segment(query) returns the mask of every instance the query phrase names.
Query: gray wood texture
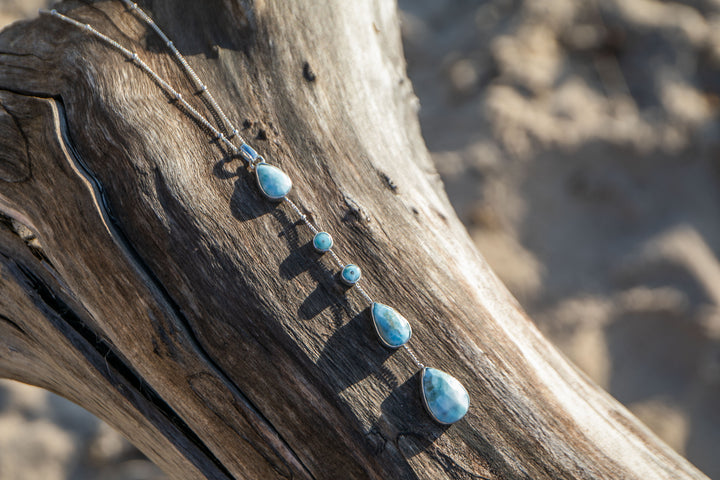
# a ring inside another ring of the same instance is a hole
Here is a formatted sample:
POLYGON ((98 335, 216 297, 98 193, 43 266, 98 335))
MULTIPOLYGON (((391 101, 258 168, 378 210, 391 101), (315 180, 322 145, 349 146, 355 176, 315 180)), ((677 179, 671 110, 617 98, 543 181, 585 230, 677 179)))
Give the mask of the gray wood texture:
MULTIPOLYGON (((265 201, 239 159, 232 159, 155 85, 152 79, 105 44, 50 16, 10 26, 0 38, 0 375, 47 388, 78 403, 116 427, 174 478, 251 479, 450 479, 579 478, 698 479, 706 477, 661 442, 613 398, 592 384, 546 341, 481 258, 452 209, 420 135, 416 99, 405 71, 395 2, 387 0, 359 2, 210 0, 205 2, 157 0, 143 4, 186 57, 254 146, 295 180, 291 197, 335 238, 339 256, 364 268, 363 284, 375 299, 395 307, 413 322, 412 344, 425 364, 446 370, 464 382, 472 398, 468 417, 450 427, 435 424, 422 409, 417 370, 405 351, 388 351, 377 342, 364 298, 339 286, 333 264, 310 248, 311 234, 286 205, 265 201)), ((209 112, 157 37, 117 1, 63 2, 57 9, 94 26, 134 50, 202 112, 209 112)))

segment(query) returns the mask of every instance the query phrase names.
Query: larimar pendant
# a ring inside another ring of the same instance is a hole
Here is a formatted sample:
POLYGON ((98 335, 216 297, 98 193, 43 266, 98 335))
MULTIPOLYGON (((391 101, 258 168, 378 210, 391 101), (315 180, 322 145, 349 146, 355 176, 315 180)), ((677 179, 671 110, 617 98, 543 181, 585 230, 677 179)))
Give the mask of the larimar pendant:
MULTIPOLYGON (((263 195, 272 200, 286 200, 315 234, 313 245, 318 252, 330 252, 338 264, 343 265, 332 251, 333 239, 327 232, 320 232, 291 200, 285 198, 293 186, 289 176, 278 167, 268 164, 254 149, 244 142, 237 149, 229 140, 237 135, 237 130, 232 125, 188 63, 149 16, 142 11, 138 11, 142 19, 164 39, 188 76, 193 78, 196 85, 208 96, 210 109, 216 120, 223 119, 219 126, 222 131, 227 126, 232 135, 227 138, 201 114, 193 109, 171 85, 154 71, 134 53, 92 27, 52 10, 48 12, 41 10, 41 13, 49 14, 70 24, 81 28, 114 47, 151 77, 164 91, 171 93, 181 107, 192 112, 194 118, 213 132, 217 143, 224 142, 237 155, 246 161, 250 169, 254 169, 258 185, 263 195)), ((406 346, 412 334, 409 322, 391 307, 373 302, 367 293, 360 289, 361 294, 371 303, 372 318, 377 334, 384 345, 394 348, 404 346, 418 367, 422 368, 421 379, 421 391, 424 404, 433 419, 444 424, 450 424, 459 420, 468 412, 469 398, 467 391, 457 379, 442 371, 423 366, 410 348, 406 346)), ((361 269, 352 263, 343 266, 340 276, 341 281, 349 286, 355 285, 361 277, 361 269)), ((137 10, 137 5, 127 0, 123 0, 131 10, 137 10)))
POLYGON ((421 376, 421 386, 423 401, 426 408, 435 421, 444 424, 451 424, 456 422, 462 418, 467 412, 469 407, 469 396, 466 390, 458 380, 445 372, 429 367, 424 367, 421 376))
POLYGON ((393 348, 401 347, 409 341, 412 334, 411 326, 407 320, 394 309, 386 305, 375 302, 371 307, 371 313, 375 329, 381 341, 385 346, 393 348))
POLYGON ((255 166, 255 170, 258 184, 261 191, 268 198, 274 200, 282 200, 292 188, 292 182, 289 176, 277 167, 264 162, 260 162, 255 166))

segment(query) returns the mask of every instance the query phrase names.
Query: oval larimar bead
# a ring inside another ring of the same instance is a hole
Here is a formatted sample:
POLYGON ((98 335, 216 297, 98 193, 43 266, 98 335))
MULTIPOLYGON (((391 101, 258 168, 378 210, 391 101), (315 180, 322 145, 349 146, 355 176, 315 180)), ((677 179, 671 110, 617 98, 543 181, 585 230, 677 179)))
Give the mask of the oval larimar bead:
POLYGON ((313 239, 313 245, 316 251, 321 252, 327 252, 332 248, 333 244, 333 240, 330 234, 326 232, 318 232, 313 239))
POLYGON ((426 367, 422 369, 421 382, 421 386, 423 401, 430 415, 438 422, 444 424, 451 424, 456 422, 462 418, 467 412, 469 407, 469 396, 466 390, 460 382, 450 375, 444 372, 433 368, 426 367))
POLYGON ((351 286, 358 282, 361 276, 361 271, 359 267, 353 264, 347 264, 341 272, 341 279, 346 285, 351 286))
POLYGON ((292 188, 292 182, 288 175, 279 168, 261 161, 255 167, 257 181, 261 192, 267 197, 274 200, 282 200, 292 188))
POLYGON ((371 314, 376 331, 382 343, 386 346, 393 348, 397 348, 407 343, 410 339, 412 332, 409 322, 393 308, 383 304, 377 303, 373 303, 371 307, 371 314))

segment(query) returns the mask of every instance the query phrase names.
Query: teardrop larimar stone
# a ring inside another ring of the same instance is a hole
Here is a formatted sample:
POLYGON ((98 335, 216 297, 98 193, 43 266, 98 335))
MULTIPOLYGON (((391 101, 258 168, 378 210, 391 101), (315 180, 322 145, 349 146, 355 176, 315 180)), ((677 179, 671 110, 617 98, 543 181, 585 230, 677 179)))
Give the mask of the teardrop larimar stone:
POLYGON ((387 346, 392 348, 396 348, 400 347, 408 342, 412 334, 411 326, 408 321, 393 308, 383 304, 377 303, 373 303, 371 307, 371 314, 376 331, 382 343, 387 346))
POLYGON ((282 200, 292 188, 292 182, 288 175, 278 168, 263 161, 255 166, 256 175, 259 187, 262 193, 267 197, 274 200, 282 200))
POLYGON ((469 396, 466 390, 458 380, 445 372, 430 367, 426 367, 422 369, 421 382, 421 387, 424 404, 433 419, 442 424, 451 424, 456 422, 462 418, 467 412, 469 407, 469 396))

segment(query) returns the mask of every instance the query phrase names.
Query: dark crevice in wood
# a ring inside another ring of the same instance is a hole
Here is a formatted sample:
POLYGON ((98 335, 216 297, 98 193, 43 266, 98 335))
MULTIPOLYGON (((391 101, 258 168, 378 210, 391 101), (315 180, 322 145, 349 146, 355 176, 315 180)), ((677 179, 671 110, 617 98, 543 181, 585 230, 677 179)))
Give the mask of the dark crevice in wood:
POLYGON ((91 346, 96 351, 100 358, 104 358, 107 364, 111 367, 131 386, 143 397, 159 411, 194 445, 221 471, 229 478, 235 478, 222 463, 186 423, 155 391, 151 386, 114 352, 110 344, 101 338, 90 328, 84 322, 70 307, 57 296, 46 283, 26 267, 20 264, 16 264, 30 286, 48 308, 52 311, 91 346))
POLYGON ((7 215, 1 212, 0 213, 0 226, 2 226, 6 228, 6 229, 14 234, 17 234, 15 228, 13 224, 14 219, 7 215))
POLYGON ((22 96, 32 97, 42 99, 49 99, 60 100, 60 95, 55 95, 49 94, 45 92, 39 92, 12 87, 5 85, 0 84, 0 91, 4 91, 10 93, 22 96))
MULTIPOLYGON (((241 402, 259 418, 292 456, 294 461, 303 468, 305 474, 310 478, 314 479, 307 466, 264 414, 241 390, 222 369, 206 350, 198 339, 189 321, 180 307, 147 263, 140 255, 129 240, 117 219, 113 214, 101 183, 83 160, 74 144, 68 124, 62 99, 54 99, 58 110, 62 139, 70 155, 70 160, 75 162, 78 171, 82 172, 93 187, 94 193, 102 210, 100 214, 105 218, 109 229, 116 242, 122 246, 131 259, 136 268, 144 274, 169 307, 184 329, 198 354, 231 389, 241 402)), ((284 456, 281 452, 277 452, 280 457, 284 456)), ((174 415, 181 421, 181 417, 174 415)), ((221 466, 218 460, 212 457, 221 466)))
POLYGON ((392 179, 389 175, 381 171, 378 171, 381 178, 387 187, 389 189, 395 194, 399 194, 398 187, 397 185, 392 179))
POLYGON ((0 321, 2 321, 6 323, 15 330, 22 334, 23 335, 27 335, 26 333, 19 324, 8 317, 2 314, 0 314, 0 321))
POLYGON ((303 77, 309 82, 315 82, 317 78, 317 76, 312 69, 309 63, 310 62, 305 61, 303 65, 303 77))
POLYGON ((32 236, 24 236, 18 231, 19 225, 31 232, 33 231, 28 227, 18 220, 7 215, 0 211, 0 226, 2 226, 12 233, 20 238, 34 257, 54 270, 54 266, 45 253, 37 238, 33 232, 32 236))
POLYGON ((25 53, 6 51, 0 51, 0 55, 4 55, 16 57, 33 57, 43 61, 47 61, 47 59, 41 57, 34 53, 30 52, 25 53))

